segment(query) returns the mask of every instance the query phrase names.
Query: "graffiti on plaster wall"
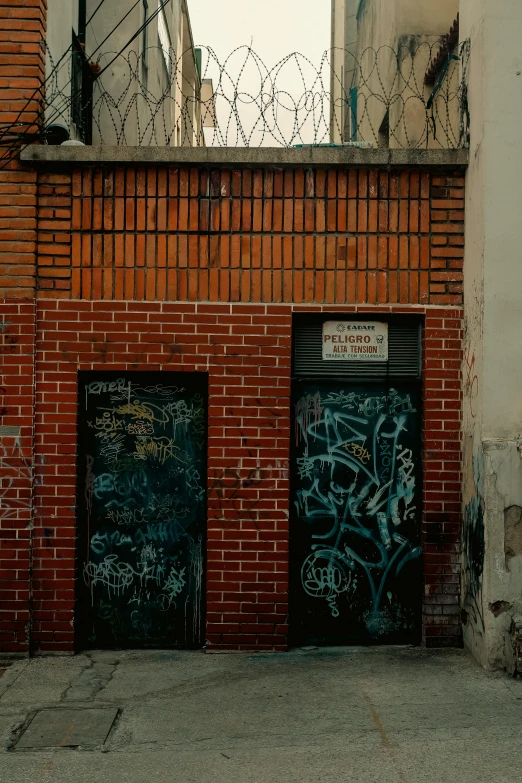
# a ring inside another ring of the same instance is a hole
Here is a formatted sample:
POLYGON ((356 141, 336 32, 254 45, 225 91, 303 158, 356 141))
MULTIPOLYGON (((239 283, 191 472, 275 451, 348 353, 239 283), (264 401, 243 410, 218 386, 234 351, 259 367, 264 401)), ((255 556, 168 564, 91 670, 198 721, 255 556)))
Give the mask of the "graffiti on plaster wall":
MULTIPOLYGON (((463 533, 463 590, 462 617, 464 626, 472 626, 474 630, 480 633, 484 633, 484 620, 482 604, 482 590, 485 550, 485 537, 483 503, 484 481, 484 463, 481 451, 467 455, 471 462, 472 472, 468 471, 468 483, 472 487, 471 496, 464 508, 463 533)), ((470 452, 473 444, 469 444, 470 452)))
POLYGON ((302 390, 295 406, 295 456, 294 501, 297 520, 293 535, 297 541, 292 549, 299 559, 293 570, 299 571, 303 625, 314 622, 317 627, 324 626, 326 637, 339 638, 355 636, 379 639, 414 630, 417 621, 416 608, 419 602, 420 584, 410 578, 409 567, 421 558, 419 515, 419 473, 420 451, 418 443, 419 415, 415 394, 372 386, 349 389, 316 385, 302 390))
POLYGON ((82 374, 80 387, 79 509, 85 549, 80 550, 80 566, 85 587, 80 602, 87 617, 91 635, 88 640, 105 647, 114 644, 192 646, 200 644, 204 546, 206 463, 206 401, 201 376, 166 373, 129 373, 119 377, 112 373, 82 374), (169 376, 174 381, 182 377, 185 383, 168 383, 169 376))
POLYGON ((470 407, 470 412, 473 419, 476 419, 476 407, 479 390, 479 381, 476 369, 476 358, 471 346, 469 345, 465 356, 464 367, 464 379, 465 395, 470 407))

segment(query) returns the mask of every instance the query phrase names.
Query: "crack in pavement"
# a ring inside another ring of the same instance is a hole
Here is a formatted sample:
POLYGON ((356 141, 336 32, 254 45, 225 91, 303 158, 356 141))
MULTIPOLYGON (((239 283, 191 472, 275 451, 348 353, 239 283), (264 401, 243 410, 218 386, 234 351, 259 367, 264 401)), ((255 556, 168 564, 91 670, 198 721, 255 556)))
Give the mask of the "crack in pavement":
POLYGON ((96 695, 106 688, 110 682, 119 663, 119 658, 110 658, 105 661, 97 659, 93 654, 86 653, 87 663, 84 669, 71 682, 62 695, 60 703, 64 702, 68 703, 77 702, 93 701, 96 695))

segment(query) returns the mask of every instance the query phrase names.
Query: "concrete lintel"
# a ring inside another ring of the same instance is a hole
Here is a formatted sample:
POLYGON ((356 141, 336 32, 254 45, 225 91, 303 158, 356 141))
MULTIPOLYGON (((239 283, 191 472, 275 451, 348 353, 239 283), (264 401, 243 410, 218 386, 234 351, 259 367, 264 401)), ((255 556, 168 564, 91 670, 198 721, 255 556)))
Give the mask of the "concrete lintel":
POLYGON ((138 165, 148 164, 190 166, 259 167, 377 167, 442 167, 452 169, 465 168, 468 164, 469 154, 467 149, 450 150, 396 149, 341 147, 263 148, 159 147, 97 146, 54 146, 30 145, 21 151, 21 161, 35 165, 71 166, 112 164, 121 165, 138 165))

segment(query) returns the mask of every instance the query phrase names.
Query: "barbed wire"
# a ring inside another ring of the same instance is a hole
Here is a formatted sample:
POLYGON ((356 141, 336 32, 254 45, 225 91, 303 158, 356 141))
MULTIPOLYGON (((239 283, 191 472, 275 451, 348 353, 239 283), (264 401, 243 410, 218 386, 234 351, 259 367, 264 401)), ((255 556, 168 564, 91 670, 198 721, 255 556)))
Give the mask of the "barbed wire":
POLYGON ((433 64, 440 52, 440 42, 412 44, 410 39, 397 47, 366 48, 357 58, 350 52, 338 49, 325 51, 318 66, 301 53, 293 52, 270 68, 250 46, 240 46, 222 61, 211 47, 201 47, 204 66, 198 73, 193 49, 179 55, 160 46, 141 51, 128 49, 123 53, 109 51, 100 53, 93 62, 73 47, 54 64, 52 52, 48 51, 48 73, 40 112, 31 125, 20 130, 13 127, 0 128, 0 145, 18 133, 25 144, 29 140, 52 144, 57 126, 63 126, 72 137, 89 144, 149 146, 285 147, 328 144, 417 148, 460 148, 468 145, 469 116, 467 102, 469 44, 467 40, 440 65, 440 74, 433 73, 433 64), (341 62, 343 79, 337 71, 341 62))

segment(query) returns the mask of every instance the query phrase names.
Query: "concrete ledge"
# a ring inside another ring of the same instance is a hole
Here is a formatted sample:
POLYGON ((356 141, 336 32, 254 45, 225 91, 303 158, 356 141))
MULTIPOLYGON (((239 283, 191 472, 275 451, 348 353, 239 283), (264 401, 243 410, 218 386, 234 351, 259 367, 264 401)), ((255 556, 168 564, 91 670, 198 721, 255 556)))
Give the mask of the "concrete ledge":
POLYGON ((195 165, 233 167, 237 166, 258 167, 387 167, 443 167, 453 169, 467 167, 469 158, 469 151, 465 149, 452 150, 440 149, 436 150, 339 147, 265 148, 220 148, 93 146, 54 146, 30 145, 21 151, 21 161, 35 165, 95 165, 102 164, 133 165, 148 164, 169 165, 195 165))

